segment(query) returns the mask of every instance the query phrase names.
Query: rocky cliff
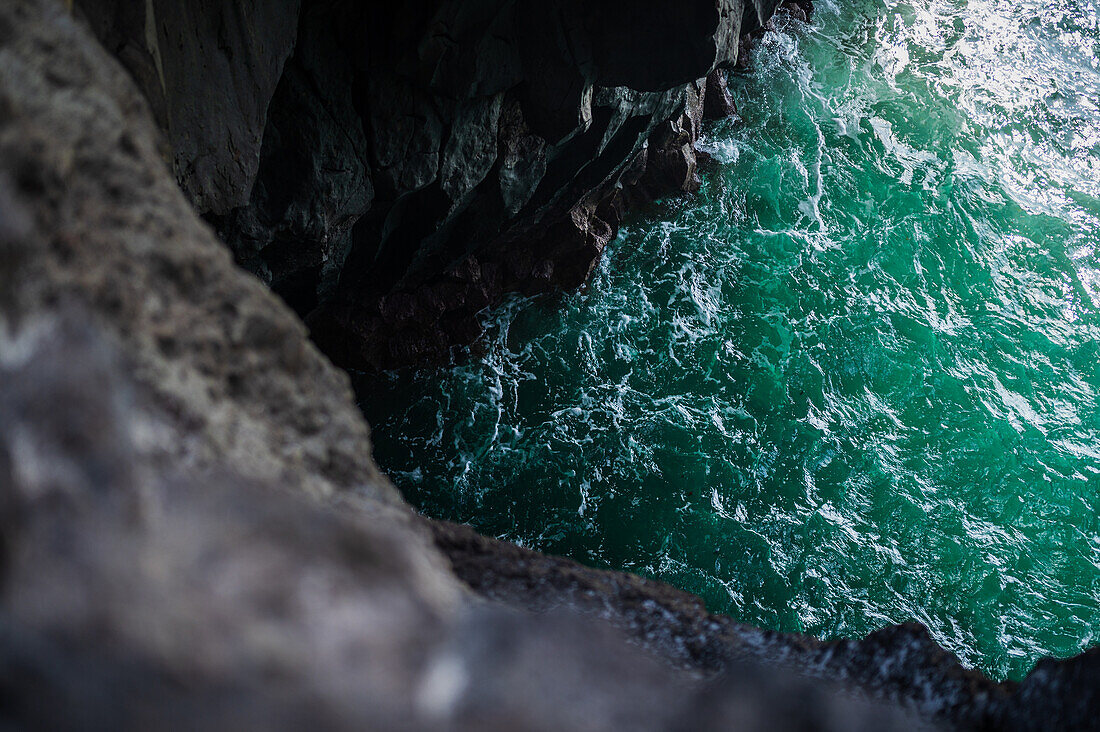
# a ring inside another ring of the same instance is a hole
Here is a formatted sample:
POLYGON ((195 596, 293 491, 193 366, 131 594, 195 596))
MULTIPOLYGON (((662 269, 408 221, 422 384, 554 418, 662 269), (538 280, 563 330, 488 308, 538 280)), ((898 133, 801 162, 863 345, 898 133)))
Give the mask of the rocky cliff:
POLYGON ((589 263, 566 257, 581 235, 607 237, 618 205, 674 169, 664 184, 687 185, 700 107, 722 105, 699 80, 734 56, 739 33, 772 11, 738 3, 628 4, 406 4, 386 11, 345 3, 159 2, 127 4, 10 0, 0 6, 0 698, 0 719, 13 728, 68 728, 705 729, 1091 728, 1096 718, 1100 655, 1043 661, 1022 684, 997 684, 963 668, 916 626, 889 628, 862 640, 828 643, 749 628, 706 612, 699 600, 664 585, 540 555, 413 515, 371 460, 369 436, 343 375, 310 341, 295 311, 234 263, 212 222, 238 258, 321 326, 351 362, 377 365, 442 352, 408 343, 453 343, 471 333, 449 329, 456 302, 466 316, 510 287, 527 288, 535 271, 508 264, 536 254, 554 265, 538 287, 574 285, 589 263), (443 286, 485 289, 481 301, 432 295, 443 286), (512 209, 503 200, 521 188, 535 192, 512 209), (653 69, 635 62, 642 52, 660 59, 653 69))
POLYGON ((79 0, 76 7, 139 83, 167 134, 175 176, 197 210, 213 223, 242 266, 258 275, 308 321, 326 352, 342 364, 364 369, 442 357, 453 345, 469 343, 479 332, 477 313, 508 292, 573 288, 583 282, 617 227, 624 200, 694 186, 695 150, 709 86, 710 108, 721 108, 725 77, 711 72, 735 63, 740 37, 770 16, 776 3, 623 1, 418 0, 398 4, 321 0, 209 0, 185 5, 159 0, 142 4, 79 0))

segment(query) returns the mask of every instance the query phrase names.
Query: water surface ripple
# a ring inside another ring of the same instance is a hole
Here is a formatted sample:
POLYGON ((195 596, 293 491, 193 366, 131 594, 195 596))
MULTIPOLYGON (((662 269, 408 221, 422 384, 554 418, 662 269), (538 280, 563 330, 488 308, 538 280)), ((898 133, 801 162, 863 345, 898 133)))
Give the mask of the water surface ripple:
POLYGON ((1100 0, 854 0, 835 6, 821 0, 812 26, 789 22, 761 43, 752 73, 731 82, 744 120, 711 128, 706 146, 722 162, 696 197, 672 201, 625 228, 583 293, 513 302, 489 316, 489 346, 461 366, 389 377, 362 387, 364 408, 375 427, 378 460, 416 505, 430 515, 472 523, 484 532, 594 565, 639 572, 702 595, 710 608, 749 623, 824 637, 859 636, 889 623, 918 620, 965 662, 999 677, 1019 678, 1043 654, 1067 656, 1100 639, 1100 0))

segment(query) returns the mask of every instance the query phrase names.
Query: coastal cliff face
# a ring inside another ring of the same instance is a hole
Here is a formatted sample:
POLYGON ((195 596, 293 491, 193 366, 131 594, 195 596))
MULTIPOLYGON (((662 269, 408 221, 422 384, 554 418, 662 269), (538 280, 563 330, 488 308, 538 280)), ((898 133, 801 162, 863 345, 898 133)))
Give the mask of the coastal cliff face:
POLYGON ((186 6, 157 0, 142 4, 79 0, 75 5, 142 87, 168 136, 175 175, 196 208, 212 222, 241 265, 258 275, 307 320, 318 344, 339 363, 358 368, 387 367, 443 357, 452 346, 469 343, 480 333, 477 314, 509 291, 533 293, 580 286, 616 230, 625 201, 695 186, 695 150, 707 98, 712 109, 722 109, 725 77, 711 72, 736 62, 740 38, 772 15, 776 2, 706 1, 683 3, 480 0, 422 1, 396 4, 284 0, 274 3, 210 0, 186 6))
MULTIPOLYGON (((1100 707, 1097 651, 1064 661, 1042 661, 1022 684, 998 684, 963 668, 918 626, 891 627, 862 640, 829 643, 750 628, 708 613, 696 597, 629 575, 597 571, 415 516, 370 459, 370 438, 344 375, 309 341, 298 315, 234 261, 199 211, 225 236, 237 255, 292 302, 303 271, 316 320, 353 363, 379 365, 435 352, 403 346, 423 336, 457 343, 444 306, 389 321, 381 308, 398 292, 425 304, 441 282, 461 290, 525 252, 554 257, 548 286, 573 286, 588 265, 566 257, 578 235, 608 237, 619 202, 644 195, 647 186, 690 187, 691 147, 704 108, 724 109, 713 66, 733 62, 739 33, 773 9, 712 2, 670 18, 657 5, 628 14, 614 4, 544 6, 529 35, 506 44, 498 16, 475 3, 440 4, 422 15, 381 14, 364 27, 341 2, 255 7, 246 2, 77 4, 77 14, 53 0, 13 0, 0 6, 0 666, 1 715, 16 728, 159 728, 614 729, 915 729, 923 725, 995 729, 1090 728, 1100 707), (535 192, 514 210, 476 214, 503 197, 513 175, 535 192), (487 100, 491 124, 464 103, 428 114, 442 99, 487 100), (502 61, 508 49, 535 57, 520 80, 502 61), (411 260, 392 283, 378 263, 398 254, 411 260), (357 58, 376 53, 391 63, 362 77, 357 58), (627 60, 642 52, 661 55, 647 77, 627 60), (420 208, 431 197, 447 202, 435 218, 420 208), (453 266, 473 263, 472 280, 454 279, 453 266), (521 161, 545 162, 533 184, 521 161), (551 113, 589 109, 589 122, 551 113), (555 56, 566 37, 574 66, 555 56), (484 240, 462 233, 474 224, 487 226, 484 240), (685 43, 667 43, 670 26, 685 43)), ((531 279, 528 273, 498 282, 463 312, 531 279)))

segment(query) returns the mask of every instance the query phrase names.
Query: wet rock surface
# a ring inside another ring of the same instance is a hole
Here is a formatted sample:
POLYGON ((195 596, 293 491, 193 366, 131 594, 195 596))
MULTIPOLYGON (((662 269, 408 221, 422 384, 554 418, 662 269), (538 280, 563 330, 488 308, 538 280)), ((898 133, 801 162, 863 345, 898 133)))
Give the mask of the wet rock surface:
MULTIPOLYGON (((938 725, 1001 729, 1089 729, 1096 718, 1096 651, 1065 661, 1042 661, 1022 684, 995 684, 963 668, 918 626, 889 628, 865 639, 832 643, 752 629, 706 613, 700 599, 639 577, 598 571, 479 536, 470 529, 416 518, 371 461, 368 430, 353 402, 346 376, 319 354, 291 309, 239 268, 175 183, 154 118, 156 103, 143 98, 128 75, 61 2, 12 0, 0 6, 0 695, 0 723, 15 729, 374 728, 397 729, 909 729, 938 725)), ((613 200, 584 198, 569 208, 568 234, 524 249, 543 280, 583 281, 588 253, 606 243, 617 208, 613 200)), ((468 114, 509 126, 507 173, 521 188, 538 176, 547 141, 504 101, 468 114)), ((425 156, 393 158, 385 186, 421 179, 425 156)), ((439 78, 480 61, 477 53, 452 57, 441 39, 439 78)), ((447 191, 463 191, 470 183, 440 145, 447 191)), ((676 116, 670 139, 698 124, 698 97, 676 116)), ((448 278, 484 286, 468 258, 448 265, 448 278)), ((660 92, 611 95, 633 109, 663 98, 660 92)), ((636 155, 623 170, 633 191, 646 174, 636 155)), ((474 135, 462 141, 462 158, 477 158, 485 140, 474 135)), ((414 126, 401 135, 411 150, 431 149, 414 126)), ((398 319, 418 305, 392 297, 386 305, 398 319)), ((355 209, 360 203, 325 199, 336 210, 355 209)), ((310 70, 301 65, 296 82, 308 87, 310 70)))

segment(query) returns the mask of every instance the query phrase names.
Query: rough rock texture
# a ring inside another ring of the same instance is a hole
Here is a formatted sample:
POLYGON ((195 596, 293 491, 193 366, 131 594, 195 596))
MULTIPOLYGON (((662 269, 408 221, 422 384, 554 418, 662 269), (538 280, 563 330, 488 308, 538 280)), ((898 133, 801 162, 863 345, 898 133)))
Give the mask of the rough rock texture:
POLYGON ((167 131, 178 181, 198 208, 220 214, 246 203, 257 171, 268 106, 285 62, 295 45, 299 0, 274 3, 254 0, 147 0, 142 3, 122 0, 76 0, 76 8, 86 12, 104 43, 140 81, 162 127, 167 131))
POLYGON ((704 676, 734 669, 774 669, 856 690, 879 703, 904 709, 919 719, 953 728, 991 730, 1095 730, 1100 700, 1100 648, 1066 660, 1044 659, 1022 683, 997 683, 961 665, 956 657, 936 644, 918 623, 887 627, 862 639, 824 642, 809 637, 756 629, 707 612, 700 598, 658 582, 627 574, 596 570, 562 558, 548 556, 482 536, 466 526, 437 521, 431 523, 437 545, 450 560, 455 574, 482 596, 514 608, 544 613, 566 608, 609 623, 637 645, 675 667, 704 676))
POLYGON ((103 42, 123 60, 155 107, 169 133, 176 176, 196 207, 214 223, 240 263, 258 275, 305 317, 325 352, 347 366, 385 367, 445 356, 453 345, 469 343, 480 331, 477 314, 507 292, 535 293, 580 285, 614 233, 624 204, 696 186, 694 149, 709 75, 736 62, 740 36, 771 15, 775 3, 737 0, 691 0, 673 7, 661 0, 549 0, 533 3, 504 0, 416 0, 404 3, 356 3, 349 0, 282 0, 256 6, 243 0, 205 0, 181 12, 173 2, 149 2, 142 8, 109 0, 78 0, 77 6, 103 42))
POLYGON ((6 3, 7 27, 0 27, 0 155, 4 162, 8 224, 27 231, 5 245, 14 253, 0 261, 0 290, 12 309, 8 327, 23 327, 34 311, 65 299, 106 321, 142 382, 154 389, 164 410, 173 415, 173 431, 150 430, 144 438, 167 465, 198 468, 229 461, 245 476, 278 482, 319 496, 354 487, 381 503, 402 506, 399 495, 371 463, 369 433, 351 402, 348 381, 306 340, 304 326, 260 282, 233 267, 231 257, 199 220, 168 176, 157 151, 159 137, 144 100, 134 89, 127 75, 66 18, 57 19, 72 39, 58 37, 56 30, 32 35, 11 16, 30 12, 25 3, 6 3), (25 213, 14 215, 22 200, 25 213))
POLYGON ((108 338, 80 313, 62 308, 41 318, 16 349, 6 346, 0 391, 0 527, 7 543, 0 581, 0 720, 5 729, 295 729, 616 730, 710 729, 783 730, 912 730, 915 720, 894 709, 862 701, 839 689, 786 672, 739 666, 714 681, 701 681, 661 665, 610 630, 568 612, 536 616, 470 601, 455 592, 409 543, 408 527, 381 520, 352 494, 322 505, 222 470, 165 474, 135 440, 159 398, 128 378, 108 338), (804 701, 797 709, 775 710, 794 693, 804 701))
MULTIPOLYGON (((150 108, 124 72, 60 3, 51 0, 7 0, 0 9, 0 724, 15 729, 370 729, 906 730, 937 724, 996 729, 1089 729, 1097 718, 1097 651, 1064 661, 1042 661, 1022 684, 996 684, 963 669, 916 625, 886 629, 860 641, 829 643, 752 629, 706 613, 699 599, 638 577, 598 571, 477 536, 470 529, 416 519, 372 464, 366 426, 354 407, 347 380, 307 342, 301 322, 257 281, 238 269, 171 179, 150 108)), ((587 201, 570 215, 583 247, 605 235, 598 202, 587 201)), ((517 122, 510 139, 519 160, 534 142, 517 122)), ((418 176, 418 161, 394 158, 395 176, 418 176)), ((673 139, 698 121, 686 111, 667 132, 673 139)))
POLYGON ((707 89, 704 107, 704 120, 716 120, 731 117, 737 114, 736 105, 728 88, 726 75, 720 71, 714 71, 706 79, 707 89))

